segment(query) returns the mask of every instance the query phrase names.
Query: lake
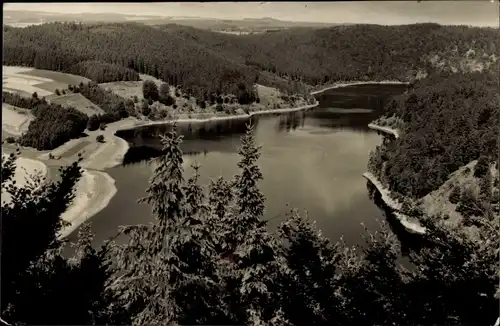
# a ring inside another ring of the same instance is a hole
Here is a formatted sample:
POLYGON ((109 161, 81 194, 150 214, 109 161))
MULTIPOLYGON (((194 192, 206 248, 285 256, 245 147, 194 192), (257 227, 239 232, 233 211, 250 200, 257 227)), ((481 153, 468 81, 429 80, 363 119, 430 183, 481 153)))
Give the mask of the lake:
MULTIPOLYGON (((275 228, 292 208, 297 208, 314 220, 325 236, 336 241, 342 236, 348 244, 362 244, 363 222, 370 231, 379 229, 379 221, 385 220, 384 213, 369 196, 366 181, 361 174, 366 171, 369 153, 383 140, 366 126, 380 115, 381 108, 391 95, 398 94, 406 90, 406 85, 361 85, 330 90, 318 95, 319 106, 309 111, 252 118, 257 143, 263 147, 259 164, 264 178, 259 185, 266 198, 265 218, 271 220, 270 227, 275 228)), ((99 243, 115 235, 120 225, 147 223, 152 220, 150 207, 145 204, 137 204, 137 200, 144 195, 153 169, 147 159, 161 154, 161 147, 158 136, 171 127, 158 125, 133 130, 123 131, 118 134, 132 145, 125 158, 124 164, 106 171, 115 179, 118 191, 108 206, 92 219, 92 227, 96 235, 95 242, 99 243)), ((183 150, 185 154, 186 179, 192 172, 191 164, 197 161, 201 166, 200 183, 207 185, 210 180, 218 177, 231 178, 238 172, 237 163, 239 159, 237 150, 241 136, 249 119, 200 123, 179 126, 178 131, 184 135, 183 150)), ((76 232, 68 238, 74 241, 76 232)))

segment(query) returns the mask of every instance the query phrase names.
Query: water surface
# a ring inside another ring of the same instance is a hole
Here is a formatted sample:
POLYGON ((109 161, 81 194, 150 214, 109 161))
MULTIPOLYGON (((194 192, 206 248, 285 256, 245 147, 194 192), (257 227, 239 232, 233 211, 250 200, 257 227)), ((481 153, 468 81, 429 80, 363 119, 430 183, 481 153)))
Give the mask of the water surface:
MULTIPOLYGON (((252 118, 257 143, 262 146, 262 154, 259 163, 264 178, 259 185, 266 198, 265 219, 272 219, 269 227, 275 227, 292 207, 308 213, 325 235, 336 242, 342 235, 348 244, 363 244, 360 235, 363 231, 362 222, 371 230, 379 229, 378 220, 384 220, 384 214, 369 197, 365 180, 361 175, 366 169, 369 152, 382 142, 380 137, 366 126, 380 114, 380 108, 387 100, 390 95, 404 91, 405 85, 364 85, 331 90, 317 96, 320 106, 310 111, 252 118)), ((145 159, 160 154, 161 147, 158 135, 168 130, 169 126, 153 126, 120 133, 132 146, 125 160, 125 164, 107 171, 116 181, 118 192, 107 207, 92 219, 93 228, 96 233, 96 241, 100 242, 116 234, 119 225, 146 223, 152 220, 149 206, 136 203, 144 194, 153 168, 145 159)), ((197 161, 201 166, 201 184, 208 184, 209 180, 220 176, 231 178, 238 172, 237 163, 239 159, 237 149, 248 119, 210 122, 178 126, 179 132, 185 136, 184 143, 186 177, 193 172, 189 165, 197 161)), ((75 239, 76 232, 70 238, 75 239)))

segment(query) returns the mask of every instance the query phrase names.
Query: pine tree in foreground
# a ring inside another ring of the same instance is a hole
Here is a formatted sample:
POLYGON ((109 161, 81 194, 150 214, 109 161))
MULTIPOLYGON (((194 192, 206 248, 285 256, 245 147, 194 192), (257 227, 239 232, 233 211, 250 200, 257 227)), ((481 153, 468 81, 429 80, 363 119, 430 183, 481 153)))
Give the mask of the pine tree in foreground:
POLYGON ((68 259, 62 255, 64 241, 59 238, 59 233, 64 224, 60 217, 74 199, 74 188, 81 175, 81 170, 77 162, 65 168, 60 168, 60 180, 53 183, 35 175, 28 178, 27 186, 20 188, 13 180, 18 152, 2 161, 2 191, 10 195, 11 201, 2 203, 2 258, 1 273, 2 319, 13 324, 75 325, 101 323, 110 320, 111 315, 105 315, 110 297, 105 295, 105 284, 109 276, 104 257, 90 248, 89 229, 83 228, 79 238, 80 242, 77 247, 78 255, 73 259, 68 259))

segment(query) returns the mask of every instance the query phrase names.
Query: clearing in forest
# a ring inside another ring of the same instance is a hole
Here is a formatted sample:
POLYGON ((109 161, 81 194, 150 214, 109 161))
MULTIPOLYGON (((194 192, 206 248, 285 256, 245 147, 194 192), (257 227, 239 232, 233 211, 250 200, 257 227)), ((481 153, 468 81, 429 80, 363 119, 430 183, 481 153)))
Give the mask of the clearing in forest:
MULTIPOLYGON (((122 97, 126 99, 136 97, 142 100, 143 96, 142 88, 144 81, 149 80, 154 81, 159 88, 162 83, 162 81, 152 76, 148 75, 140 74, 141 81, 122 81, 102 83, 98 85, 104 88, 111 91, 117 95, 122 97)), ((175 91, 174 87, 170 86, 170 95, 174 97, 175 91)))
POLYGON ((59 96, 54 94, 45 98, 51 103, 60 105, 64 107, 72 107, 88 116, 95 114, 105 114, 104 110, 99 107, 85 97, 79 93, 71 93, 59 96))
POLYGON ((88 82, 89 79, 79 76, 59 72, 23 67, 3 66, 2 78, 3 80, 3 90, 17 93, 23 96, 30 96, 35 92, 41 97, 50 95, 54 93, 56 89, 66 89, 69 84, 78 84, 81 82, 88 82))
POLYGON ((22 133, 27 131, 29 124, 34 118, 30 111, 25 109, 19 108, 2 102, 2 130, 11 135, 20 136, 22 133))
POLYGON ((98 84, 103 88, 111 91, 115 94, 126 99, 136 96, 140 99, 143 97, 142 88, 143 81, 120 81, 116 82, 111 82, 98 84))
MULTIPOLYGON (((280 97, 284 95, 278 89, 258 84, 256 84, 257 92, 258 96, 260 100, 260 105, 268 109, 276 109, 290 107, 285 100, 280 97)), ((301 106, 307 104, 305 100, 298 102, 296 106, 301 106)))

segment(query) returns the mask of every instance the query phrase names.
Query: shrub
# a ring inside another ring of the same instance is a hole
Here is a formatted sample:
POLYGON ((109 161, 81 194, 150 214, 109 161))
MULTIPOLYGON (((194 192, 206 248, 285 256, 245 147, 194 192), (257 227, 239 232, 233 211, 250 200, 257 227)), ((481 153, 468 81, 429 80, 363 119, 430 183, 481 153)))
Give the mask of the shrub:
POLYGON ((16 142, 16 139, 13 137, 8 137, 4 140, 8 143, 11 144, 16 142))
POLYGON ((144 81, 142 89, 143 93, 143 97, 148 100, 157 101, 159 97, 159 91, 157 86, 153 81, 147 80, 145 81, 144 81))
POLYGON ((87 129, 90 131, 94 131, 98 129, 100 125, 100 121, 98 116, 94 114, 95 115, 90 116, 87 123, 87 129))
POLYGON ((104 137, 103 135, 99 135, 96 137, 96 141, 102 143, 104 142, 104 137))
POLYGON ((61 96, 61 93, 59 89, 56 89, 55 92, 55 94, 59 96, 60 94, 61 96))
POLYGON ((489 161, 487 157, 483 156, 481 156, 478 160, 474 168, 474 177, 480 178, 482 177, 488 172, 489 168, 489 161))
POLYGON ((454 186, 451 192, 450 191, 449 200, 452 204, 457 204, 460 200, 461 194, 461 190, 459 186, 454 186))

